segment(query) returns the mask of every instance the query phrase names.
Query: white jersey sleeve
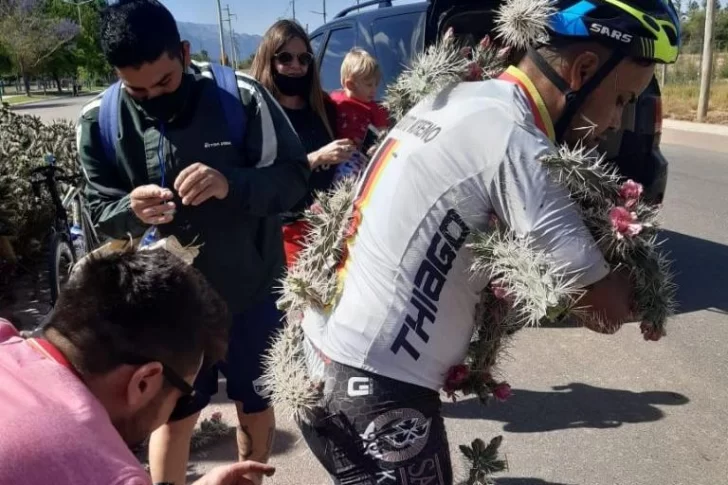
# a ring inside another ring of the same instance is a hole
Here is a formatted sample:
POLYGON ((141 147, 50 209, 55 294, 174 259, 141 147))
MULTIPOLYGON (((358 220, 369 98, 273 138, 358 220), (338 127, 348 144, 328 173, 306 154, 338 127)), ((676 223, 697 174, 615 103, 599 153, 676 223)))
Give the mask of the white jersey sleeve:
POLYGON ((572 202, 566 189, 553 181, 541 161, 543 157, 553 152, 553 148, 545 144, 533 143, 538 137, 523 127, 515 127, 511 133, 504 158, 491 180, 488 191, 492 208, 499 218, 519 236, 529 237, 536 248, 543 250, 555 264, 563 267, 571 275, 577 277, 578 285, 586 287, 606 277, 610 270, 590 233, 584 224, 578 209, 572 202))

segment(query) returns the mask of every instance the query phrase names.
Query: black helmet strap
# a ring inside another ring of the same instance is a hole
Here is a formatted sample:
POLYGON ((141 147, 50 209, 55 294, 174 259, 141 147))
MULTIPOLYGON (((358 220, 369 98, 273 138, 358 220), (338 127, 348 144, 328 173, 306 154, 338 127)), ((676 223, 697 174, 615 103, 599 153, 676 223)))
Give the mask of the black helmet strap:
POLYGON ((573 118, 586 99, 624 58, 625 54, 618 50, 614 50, 611 56, 583 86, 578 91, 572 91, 566 82, 543 57, 534 47, 528 49, 527 54, 534 62, 539 69, 565 96, 566 100, 564 110, 554 128, 557 142, 561 142, 573 118))

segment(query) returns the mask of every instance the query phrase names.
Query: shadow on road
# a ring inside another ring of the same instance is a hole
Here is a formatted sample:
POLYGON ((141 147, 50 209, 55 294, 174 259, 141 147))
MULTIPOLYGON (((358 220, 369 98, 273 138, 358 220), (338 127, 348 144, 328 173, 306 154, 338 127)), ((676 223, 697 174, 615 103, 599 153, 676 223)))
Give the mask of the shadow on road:
POLYGON ((688 398, 675 392, 659 391, 634 392, 626 390, 601 388, 579 383, 572 383, 568 385, 552 387, 553 392, 545 392, 517 389, 513 391, 513 396, 505 403, 495 403, 486 407, 475 398, 452 403, 443 403, 443 416, 462 419, 484 419, 504 422, 503 431, 515 433, 531 433, 580 428, 616 428, 625 423, 653 422, 662 419, 664 414, 656 405, 683 405, 689 402, 688 398))
POLYGON ((666 239, 665 248, 669 253, 672 260, 678 286, 678 313, 686 313, 713 308, 728 313, 728 294, 726 290, 728 286, 728 246, 701 239, 672 231, 664 230, 661 235, 666 239))
POLYGON ((502 478, 494 480, 495 485, 573 485, 564 483, 550 482, 541 479, 531 478, 524 478, 520 477, 516 478, 512 478, 502 478))

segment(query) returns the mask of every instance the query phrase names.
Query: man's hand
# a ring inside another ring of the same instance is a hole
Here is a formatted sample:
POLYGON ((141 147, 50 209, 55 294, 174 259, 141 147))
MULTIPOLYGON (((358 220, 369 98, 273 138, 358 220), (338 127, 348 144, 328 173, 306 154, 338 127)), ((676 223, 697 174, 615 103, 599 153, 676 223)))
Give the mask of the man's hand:
POLYGON ((176 205, 172 202, 173 194, 169 189, 164 189, 156 185, 144 185, 136 188, 130 193, 131 208, 137 218, 146 224, 153 225, 165 224, 172 221, 176 205))
POLYGON ((218 171, 208 166, 198 162, 191 165, 182 171, 175 181, 174 186, 182 200, 182 205, 188 205, 197 206, 213 197, 220 199, 225 199, 229 191, 229 185, 226 177, 218 171))
POLYGON ((633 317, 633 287, 628 272, 619 270, 610 274, 587 289, 586 293, 579 301, 579 305, 586 307, 594 315, 586 317, 584 323, 587 328, 600 333, 612 334, 617 332, 623 324, 633 317))
POLYGON ((218 467, 214 469, 194 483, 193 485, 256 485, 261 483, 263 475, 270 477, 274 474, 275 468, 272 466, 251 461, 245 461, 230 465, 218 467))

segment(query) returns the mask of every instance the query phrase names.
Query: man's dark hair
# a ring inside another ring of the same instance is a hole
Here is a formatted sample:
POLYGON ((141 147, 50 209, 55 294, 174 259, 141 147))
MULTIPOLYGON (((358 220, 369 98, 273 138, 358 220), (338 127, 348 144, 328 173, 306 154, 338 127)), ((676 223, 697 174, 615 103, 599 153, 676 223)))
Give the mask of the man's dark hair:
POLYGON ((108 62, 116 68, 138 67, 146 63, 154 62, 165 53, 174 58, 181 58, 181 40, 175 19, 166 7, 156 0, 123 0, 109 6, 101 14, 101 43, 103 52, 108 62))
POLYGON ((165 249, 150 251, 132 251, 90 258, 75 269, 58 300, 47 327, 59 333, 75 347, 73 363, 82 374, 95 374, 107 372, 122 364, 139 364, 128 360, 125 354, 131 353, 150 361, 161 361, 183 376, 197 371, 203 351, 206 361, 216 362, 225 355, 227 343, 227 334, 231 321, 226 304, 199 272, 165 249))

